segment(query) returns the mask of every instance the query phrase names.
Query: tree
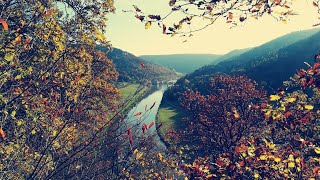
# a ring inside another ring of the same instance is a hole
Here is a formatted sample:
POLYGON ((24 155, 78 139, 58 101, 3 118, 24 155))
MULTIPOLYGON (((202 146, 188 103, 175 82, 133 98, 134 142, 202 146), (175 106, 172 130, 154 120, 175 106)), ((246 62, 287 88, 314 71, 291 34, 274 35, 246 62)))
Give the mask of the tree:
MULTIPOLYGON (((290 7, 292 3, 288 1, 276 0, 272 1, 264 0, 251 1, 228 0, 168 0, 171 10, 168 14, 162 15, 145 14, 140 8, 135 5, 133 10, 126 11, 135 14, 135 18, 136 18, 145 24, 145 28, 149 29, 153 23, 158 23, 159 27, 162 28, 164 34, 173 36, 180 33, 183 36, 192 36, 194 32, 200 31, 214 24, 219 19, 225 19, 225 23, 230 23, 231 27, 236 26, 244 22, 249 18, 253 18, 257 19, 266 14, 270 15, 276 19, 276 20, 286 22, 289 16, 296 15, 290 7), (175 23, 169 26, 166 22, 171 22, 174 21, 175 23), (184 17, 180 19, 174 17, 184 17)), ((318 8, 318 2, 313 4, 318 8)))
MULTIPOLYGON (((252 132, 242 138, 232 152, 228 153, 222 153, 218 155, 209 155, 209 157, 199 157, 191 164, 184 164, 182 167, 190 177, 196 177, 213 178, 224 177, 237 179, 240 178, 257 179, 274 178, 283 179, 287 178, 302 179, 316 179, 320 176, 319 159, 320 152, 319 143, 319 91, 317 82, 319 69, 316 61, 312 67, 310 64, 307 70, 299 70, 290 80, 285 82, 286 88, 279 88, 278 93, 269 96, 269 101, 259 104, 259 109, 263 114, 265 123, 261 124, 259 134, 252 132)), ((317 62, 318 56, 314 56, 317 62)))
POLYGON ((186 118, 189 126, 187 131, 191 131, 191 136, 195 136, 195 139, 201 139, 201 151, 212 153, 224 153, 232 151, 241 139, 253 131, 258 132, 258 128, 262 121, 261 114, 257 104, 265 99, 265 92, 257 88, 255 82, 244 76, 233 76, 221 74, 213 76, 210 80, 210 85, 205 85, 208 92, 206 93, 191 90, 184 93, 181 99, 181 105, 189 111, 191 115, 191 117, 186 118))
MULTIPOLYGON (((97 134, 109 124, 117 107, 118 91, 114 84, 117 78, 117 73, 111 61, 107 59, 105 55, 96 51, 96 42, 109 46, 103 34, 105 26, 106 15, 114 11, 113 1, 66 1, 11 0, 9 1, 0 1, 1 6, 0 29, 0 59, 1 79, 0 114, 1 120, 0 124, 1 136, 0 148, 1 158, 0 163, 1 179, 43 178, 51 176, 62 167, 75 159, 85 155, 94 142, 98 142, 97 134)), ((74 167, 69 165, 66 169, 74 167)))

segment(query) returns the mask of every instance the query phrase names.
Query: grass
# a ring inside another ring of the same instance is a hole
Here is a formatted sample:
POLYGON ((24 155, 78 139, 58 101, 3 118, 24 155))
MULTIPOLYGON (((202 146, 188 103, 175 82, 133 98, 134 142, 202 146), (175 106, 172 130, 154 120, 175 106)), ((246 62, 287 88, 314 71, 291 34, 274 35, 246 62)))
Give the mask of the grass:
POLYGON ((126 102, 125 107, 121 112, 125 112, 129 110, 140 100, 141 100, 141 97, 144 96, 149 89, 148 87, 144 87, 133 97, 132 97, 139 87, 140 85, 136 83, 132 84, 127 83, 121 88, 120 89, 120 93, 121 99, 122 101, 129 100, 130 100, 130 102, 126 102))
POLYGON ((120 87, 120 94, 122 99, 125 99, 129 96, 135 93, 135 92, 139 86, 139 84, 128 84, 124 85, 121 89, 120 87))
POLYGON ((158 124, 162 124, 162 126, 159 130, 160 135, 167 141, 166 136, 167 132, 171 130, 177 130, 183 128, 181 121, 182 118, 185 117, 185 113, 180 110, 174 105, 170 103, 163 103, 159 109, 158 114, 157 122, 158 124))

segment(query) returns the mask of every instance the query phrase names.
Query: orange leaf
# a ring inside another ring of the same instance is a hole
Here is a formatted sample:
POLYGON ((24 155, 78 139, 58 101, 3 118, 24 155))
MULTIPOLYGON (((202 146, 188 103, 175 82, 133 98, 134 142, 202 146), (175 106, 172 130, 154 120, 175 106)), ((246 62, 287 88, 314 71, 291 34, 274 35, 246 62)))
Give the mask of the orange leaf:
POLYGON ((245 165, 244 161, 242 161, 238 163, 240 165, 238 166, 242 166, 241 167, 245 165))
POLYGON ((5 133, 1 127, 0 128, 0 136, 3 140, 5 137, 5 133))
POLYGON ((0 22, 1 22, 3 27, 5 31, 8 31, 8 25, 6 21, 4 19, 0 18, 0 22))
POLYGON ((228 14, 228 19, 231 20, 233 19, 233 14, 234 13, 230 12, 228 14))
POLYGON ((317 166, 313 168, 313 172, 315 176, 318 176, 320 172, 320 166, 317 166))
POLYGON ((237 119, 241 118, 240 117, 239 113, 235 111, 234 113, 234 117, 237 119))
POLYGON ((46 16, 47 16, 51 15, 54 11, 54 9, 48 9, 50 10, 46 10, 43 15, 46 16))

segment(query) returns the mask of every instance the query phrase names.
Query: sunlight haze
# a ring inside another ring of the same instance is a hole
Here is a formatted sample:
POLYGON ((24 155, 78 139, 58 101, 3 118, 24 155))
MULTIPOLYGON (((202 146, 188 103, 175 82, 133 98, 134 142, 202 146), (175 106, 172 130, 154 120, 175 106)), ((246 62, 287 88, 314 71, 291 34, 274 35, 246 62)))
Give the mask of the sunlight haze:
POLYGON ((155 14, 166 15, 162 12, 169 12, 170 8, 167 1, 159 0, 119 0, 114 3, 117 9, 115 14, 110 15, 106 34, 113 46, 137 55, 173 54, 224 54, 235 49, 239 49, 257 46, 276 38, 291 32, 313 28, 312 25, 317 23, 318 17, 316 10, 312 5, 312 1, 294 1, 292 7, 299 15, 290 17, 290 21, 285 24, 267 15, 258 20, 251 18, 238 26, 230 29, 230 24, 225 23, 225 19, 221 19, 213 25, 202 31, 194 33, 194 37, 188 38, 186 43, 182 42, 187 39, 178 36, 172 37, 163 35, 160 28, 156 24, 152 24, 151 29, 145 29, 143 23, 136 19, 132 13, 126 13, 121 10, 132 10, 132 5, 136 5, 148 14, 155 14))

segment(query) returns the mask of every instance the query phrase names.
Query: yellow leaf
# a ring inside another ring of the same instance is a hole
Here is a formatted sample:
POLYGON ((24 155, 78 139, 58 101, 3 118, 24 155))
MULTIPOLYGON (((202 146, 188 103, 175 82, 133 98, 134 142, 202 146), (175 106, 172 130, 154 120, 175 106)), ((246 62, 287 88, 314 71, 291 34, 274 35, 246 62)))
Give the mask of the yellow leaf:
POLYGON ((18 120, 17 125, 20 126, 21 126, 23 122, 20 120, 18 120))
POLYGON ((314 150, 316 154, 320 154, 320 147, 316 147, 314 150))
POLYGON ((269 142, 265 139, 263 139, 263 140, 268 148, 270 149, 274 149, 276 145, 274 143, 270 142, 269 142))
POLYGON ((285 24, 287 24, 287 20, 283 19, 282 22, 285 24))
POLYGON ((254 176, 255 179, 258 179, 259 178, 259 174, 257 173, 255 173, 254 176))
POLYGON ((95 29, 95 34, 94 32, 95 37, 101 41, 104 41, 106 39, 103 33, 101 32, 97 29, 95 29))
POLYGON ((293 161, 294 161, 294 156, 291 154, 290 153, 288 160, 293 161))
POLYGON ((280 96, 276 95, 270 95, 270 101, 278 101, 280 98, 280 96))
POLYGON ((16 111, 12 111, 11 116, 14 117, 15 117, 16 113, 16 111))
POLYGON ((136 154, 138 151, 138 149, 135 149, 133 152, 133 154, 136 154))
POLYGON ((216 174, 209 174, 205 177, 208 178, 216 177, 216 174))
POLYGON ((145 25, 145 29, 149 29, 151 26, 151 21, 148 21, 145 25))
POLYGON ((136 160, 139 160, 143 155, 143 153, 137 153, 136 158, 136 160))
POLYGON ((160 160, 161 162, 163 158, 163 155, 160 153, 158 153, 158 156, 160 160))
POLYGON ((276 158, 275 156, 274 161, 278 163, 279 162, 281 161, 281 158, 277 157, 276 158))
POLYGON ((288 164, 288 168, 294 168, 295 167, 295 163, 293 162, 289 162, 288 164))
POLYGON ((286 101, 290 103, 297 101, 296 100, 296 98, 288 98, 286 101))
POLYGON ((306 108, 304 109, 311 110, 315 107, 312 105, 305 105, 304 107, 306 108))
POLYGON ((54 130, 52 135, 55 136, 57 135, 57 131, 55 130, 54 130))
POLYGON ((31 135, 32 133, 33 135, 37 133, 36 132, 34 129, 31 131, 31 135))
POLYGON ((260 158, 260 160, 267 160, 267 156, 265 155, 261 155, 260 158))

